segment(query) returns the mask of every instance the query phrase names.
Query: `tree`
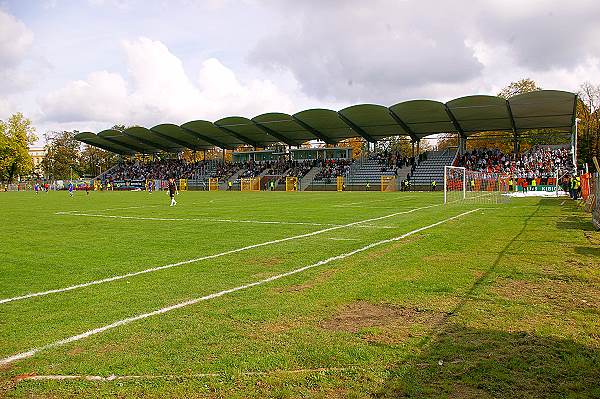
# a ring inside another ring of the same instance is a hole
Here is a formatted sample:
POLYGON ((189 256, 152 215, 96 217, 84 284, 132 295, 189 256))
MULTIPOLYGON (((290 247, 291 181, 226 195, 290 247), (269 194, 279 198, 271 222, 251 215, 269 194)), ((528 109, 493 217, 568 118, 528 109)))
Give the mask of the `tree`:
POLYGON ((48 172, 56 179, 69 179, 72 177, 78 177, 81 171, 79 163, 80 153, 80 142, 74 138, 78 131, 63 131, 61 132, 50 132, 45 135, 47 155, 42 162, 43 169, 48 172))
POLYGON ((78 170, 85 175, 96 176, 102 171, 105 171, 113 166, 117 163, 119 158, 117 154, 89 145, 84 145, 84 147, 80 154, 78 162, 78 170))
POLYGON ((36 141, 35 130, 30 120, 24 117, 22 113, 16 113, 9 117, 8 122, 0 121, 0 179, 7 180, 10 184, 16 176, 30 175, 33 170, 33 162, 29 152, 29 146, 36 141))
POLYGON ((516 82, 512 82, 498 93, 498 97, 508 99, 516 95, 530 92, 542 90, 533 80, 529 78, 525 78, 520 80, 516 82))
POLYGON ((589 82, 586 82, 581 85, 578 95, 579 102, 577 108, 577 116, 580 120, 578 127, 578 159, 581 166, 587 162, 590 167, 594 168, 592 160, 593 156, 600 157, 600 85, 594 85, 589 82))
POLYGON ((352 159, 356 159, 360 157, 362 153, 365 145, 365 141, 361 138, 356 137, 354 138, 350 138, 340 141, 337 146, 340 147, 352 147, 352 159))

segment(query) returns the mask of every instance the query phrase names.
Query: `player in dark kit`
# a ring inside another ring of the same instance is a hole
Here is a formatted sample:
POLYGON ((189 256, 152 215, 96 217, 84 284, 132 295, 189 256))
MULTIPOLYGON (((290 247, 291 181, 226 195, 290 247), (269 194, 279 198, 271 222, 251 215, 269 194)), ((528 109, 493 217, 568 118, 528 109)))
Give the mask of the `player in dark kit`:
POLYGON ((174 178, 170 178, 168 181, 168 187, 169 193, 171 200, 170 206, 173 206, 177 204, 177 202, 175 200, 175 195, 177 192, 177 188, 176 183, 174 178))

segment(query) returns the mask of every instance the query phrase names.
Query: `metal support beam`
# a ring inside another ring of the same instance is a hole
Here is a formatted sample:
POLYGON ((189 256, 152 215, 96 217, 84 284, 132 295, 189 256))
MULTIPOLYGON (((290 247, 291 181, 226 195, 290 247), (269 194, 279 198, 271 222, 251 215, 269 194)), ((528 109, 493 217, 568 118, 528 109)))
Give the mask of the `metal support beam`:
POLYGON ((321 140, 328 144, 334 145, 336 142, 308 124, 292 115, 291 114, 292 119, 297 123, 316 137, 321 140))
POLYGON ((466 137, 465 133, 463 129, 458 122, 456 118, 452 112, 446 104, 444 104, 444 108, 448 116, 451 120, 453 125, 462 137, 466 137))
POLYGON ((396 114, 393 110, 389 109, 389 112, 392 117, 409 135, 412 140, 420 140, 417 136, 409 126, 396 114))
POLYGON ((153 152, 147 152, 148 150, 142 148, 132 144, 127 143, 123 143, 117 140, 107 137, 101 137, 104 139, 113 143, 133 149, 135 152, 145 154, 149 154, 153 152))
POLYGON ((514 146, 513 150, 515 155, 517 155, 519 151, 519 137, 511 107, 507 99, 505 102, 511 125, 511 127, 513 135, 514 146))
POLYGON ((165 139, 173 142, 185 148, 191 149, 194 150, 198 148, 192 143, 180 140, 167 135, 165 135, 160 132, 150 129, 153 133, 165 139))
POLYGON ((257 127, 265 133, 274 137, 280 141, 288 145, 288 146, 297 145, 297 143, 293 141, 292 141, 273 130, 256 122, 253 122, 255 125, 257 127))
POLYGON ((220 148, 232 149, 233 147, 223 143, 219 141, 199 133, 194 130, 183 127, 180 128, 186 133, 192 137, 201 139, 220 148))
POLYGON ((217 125, 215 124, 216 127, 235 137, 256 148, 261 148, 262 146, 257 143, 257 142, 234 131, 226 127, 217 125))
MULTIPOLYGON (((172 152, 172 148, 166 147, 157 143, 155 143, 149 140, 132 135, 125 132, 122 133, 142 143, 162 150, 168 152, 172 152)), ((155 133, 157 132, 151 131, 155 133)))
POLYGON ((360 127, 340 113, 338 112, 339 117, 348 125, 366 140, 369 142, 374 143, 376 142, 376 140, 360 127))

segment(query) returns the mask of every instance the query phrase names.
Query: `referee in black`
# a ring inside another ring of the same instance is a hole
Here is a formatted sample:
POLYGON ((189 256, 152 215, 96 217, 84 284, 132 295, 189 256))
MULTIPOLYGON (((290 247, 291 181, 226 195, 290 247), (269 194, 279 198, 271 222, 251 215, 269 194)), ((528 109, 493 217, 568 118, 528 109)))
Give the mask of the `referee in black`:
POLYGON ((174 178, 170 178, 168 181, 168 187, 169 193, 171 200, 170 206, 173 206, 177 204, 175 200, 175 194, 178 193, 176 183, 174 178))

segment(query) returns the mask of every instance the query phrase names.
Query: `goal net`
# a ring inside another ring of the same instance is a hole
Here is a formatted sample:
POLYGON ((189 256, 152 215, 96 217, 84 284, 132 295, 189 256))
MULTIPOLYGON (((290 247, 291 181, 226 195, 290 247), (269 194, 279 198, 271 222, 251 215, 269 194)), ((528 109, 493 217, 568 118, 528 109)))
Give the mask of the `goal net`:
POLYGON ((209 191, 218 191, 219 188, 218 183, 218 178, 209 178, 209 191))
POLYGON ((508 190, 509 177, 500 174, 474 171, 461 167, 445 166, 444 171, 444 204, 461 203, 486 204, 495 204, 508 201, 508 196, 504 195, 508 190))
POLYGON ((257 177, 253 178, 244 178, 240 179, 240 191, 260 191, 260 177, 257 177))
POLYGON ((381 192, 388 192, 397 191, 396 178, 395 176, 381 176, 381 192))
POLYGON ((298 191, 298 178, 294 176, 287 176, 286 179, 286 191, 290 192, 293 191, 298 191))
POLYGON ((344 176, 337 176, 336 179, 336 189, 339 193, 340 192, 344 191, 345 186, 344 181, 344 176))

